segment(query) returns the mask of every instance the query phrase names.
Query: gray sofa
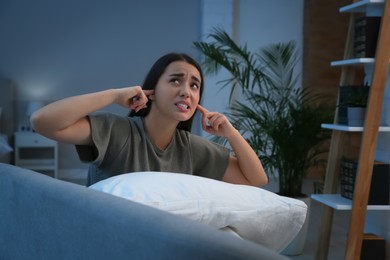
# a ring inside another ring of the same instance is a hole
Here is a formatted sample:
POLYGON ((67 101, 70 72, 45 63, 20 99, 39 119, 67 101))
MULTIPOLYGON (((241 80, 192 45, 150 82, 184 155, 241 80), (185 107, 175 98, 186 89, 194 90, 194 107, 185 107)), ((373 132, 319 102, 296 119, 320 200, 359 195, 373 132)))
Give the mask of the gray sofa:
POLYGON ((0 260, 17 259, 268 259, 286 259, 286 258, 259 245, 243 240, 188 219, 165 212, 107 194, 92 190, 82 186, 55 179, 38 173, 11 165, 0 163, 0 260))

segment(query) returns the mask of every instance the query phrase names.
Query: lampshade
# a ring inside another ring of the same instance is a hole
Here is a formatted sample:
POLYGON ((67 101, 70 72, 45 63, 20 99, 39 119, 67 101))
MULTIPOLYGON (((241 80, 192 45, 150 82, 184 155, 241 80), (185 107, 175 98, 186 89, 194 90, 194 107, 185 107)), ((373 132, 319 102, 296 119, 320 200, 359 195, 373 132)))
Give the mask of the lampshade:
POLYGON ((43 107, 44 106, 44 102, 40 101, 29 101, 27 107, 26 115, 29 117, 37 110, 43 107))

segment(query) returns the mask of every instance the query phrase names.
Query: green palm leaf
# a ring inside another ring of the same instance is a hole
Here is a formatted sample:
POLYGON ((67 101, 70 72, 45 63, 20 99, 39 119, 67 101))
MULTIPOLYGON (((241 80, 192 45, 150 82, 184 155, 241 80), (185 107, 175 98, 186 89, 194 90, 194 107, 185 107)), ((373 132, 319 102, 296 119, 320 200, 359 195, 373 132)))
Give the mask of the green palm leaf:
POLYGON ((292 197, 301 195, 302 182, 307 172, 310 167, 323 165, 324 161, 318 156, 328 151, 324 144, 329 141, 330 132, 321 128, 321 123, 332 121, 333 110, 326 105, 327 101, 323 96, 315 94, 308 90, 297 87, 298 77, 294 70, 299 60, 298 52, 294 42, 272 44, 261 49, 255 53, 248 50, 246 45, 240 46, 235 43, 226 32, 220 29, 215 29, 209 36, 210 42, 194 42, 195 47, 204 55, 203 65, 207 73, 217 73, 222 67, 230 73, 230 77, 220 82, 221 86, 231 88, 231 95, 237 87, 242 91, 245 101, 241 102, 230 100, 230 111, 229 117, 234 126, 238 129, 261 158, 264 167, 270 177, 278 172, 279 180, 279 194, 292 197))

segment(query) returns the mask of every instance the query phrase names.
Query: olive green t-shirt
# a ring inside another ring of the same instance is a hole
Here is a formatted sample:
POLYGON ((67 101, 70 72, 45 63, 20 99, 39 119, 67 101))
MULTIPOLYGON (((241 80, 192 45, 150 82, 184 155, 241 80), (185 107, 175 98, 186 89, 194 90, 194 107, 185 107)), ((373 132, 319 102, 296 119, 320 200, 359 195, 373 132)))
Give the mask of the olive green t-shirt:
POLYGON ((144 171, 158 171, 182 173, 206 177, 214 179, 221 180, 227 167, 230 151, 225 147, 183 130, 177 130, 167 148, 162 150, 153 144, 145 132, 142 117, 125 117, 107 113, 99 113, 89 116, 91 127, 93 146, 76 146, 79 157, 82 161, 92 163, 89 169, 87 186, 104 179, 124 173, 144 171))

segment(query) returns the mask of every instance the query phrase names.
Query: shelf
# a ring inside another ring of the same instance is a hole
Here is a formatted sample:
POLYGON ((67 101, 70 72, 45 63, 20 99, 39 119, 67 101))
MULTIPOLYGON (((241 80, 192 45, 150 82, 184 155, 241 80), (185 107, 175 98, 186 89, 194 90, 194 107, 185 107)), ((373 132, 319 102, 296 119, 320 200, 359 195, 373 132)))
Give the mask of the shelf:
POLYGON ((58 177, 58 146, 57 142, 40 135, 34 132, 15 132, 15 165, 32 170, 39 172, 52 172, 53 177, 56 178, 58 177))
POLYGON ((376 61, 375 60, 374 58, 355 58, 353 59, 352 59, 336 61, 331 62, 331 66, 338 66, 355 65, 372 64, 376 61))
MULTIPOLYGON (((339 210, 352 210, 352 200, 343 197, 339 194, 312 194, 311 197, 314 200, 324 204, 334 209, 339 210)), ((390 205, 368 205, 366 210, 390 210, 390 205)))
POLYGON ((55 171, 56 167, 55 166, 51 166, 37 165, 21 165, 20 167, 26 168, 34 171, 45 170, 51 171, 55 171))
MULTIPOLYGON (((350 126, 346 125, 330 124, 321 124, 321 127, 327 129, 342 131, 351 132, 362 132, 364 131, 364 127, 362 126, 350 126)), ((390 132, 390 126, 380 126, 379 128, 379 132, 390 132)))
POLYGON ((338 10, 341 12, 362 12, 374 15, 380 15, 383 11, 384 0, 361 0, 363 1, 356 2, 352 4, 342 7, 338 10))
MULTIPOLYGON (((367 210, 373 210, 390 211, 390 205, 367 205, 370 190, 365 187, 367 178, 372 178, 365 174, 370 168, 375 159, 376 151, 375 142, 380 132, 390 132, 390 126, 380 126, 381 118, 380 112, 382 108, 381 105, 386 93, 386 81, 389 75, 390 46, 387 41, 389 37, 389 31, 390 3, 384 0, 359 0, 340 8, 340 12, 350 12, 349 27, 346 47, 344 53, 345 57, 350 57, 354 50, 354 29, 356 25, 356 19, 362 17, 382 17, 378 35, 384 36, 378 38, 375 58, 354 58, 331 62, 330 66, 351 66, 341 70, 340 86, 345 86, 359 80, 360 70, 355 76, 356 72, 352 66, 361 66, 366 76, 365 82, 370 81, 370 92, 366 116, 373 123, 358 127, 353 127, 345 125, 331 124, 322 124, 321 127, 334 130, 352 132, 362 132, 362 140, 356 140, 356 143, 360 141, 359 153, 360 160, 356 175, 361 177, 356 179, 353 200, 345 198, 338 194, 316 194, 311 196, 312 200, 324 204, 319 222, 319 232, 316 259, 323 260, 328 259, 328 255, 332 228, 332 221, 334 210, 347 210, 351 212, 351 217, 346 248, 345 259, 350 260, 360 259, 367 210)), ((333 132, 328 157, 326 175, 324 186, 328 192, 337 190, 339 175, 339 160, 349 152, 349 148, 344 149, 345 145, 355 149, 355 140, 350 143, 351 133, 333 132)))

